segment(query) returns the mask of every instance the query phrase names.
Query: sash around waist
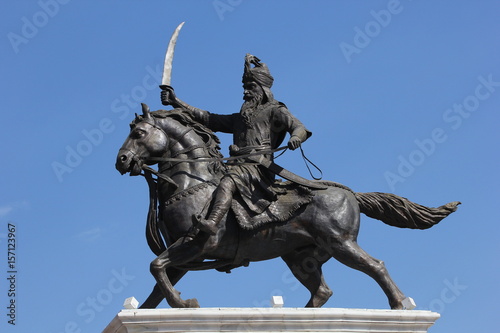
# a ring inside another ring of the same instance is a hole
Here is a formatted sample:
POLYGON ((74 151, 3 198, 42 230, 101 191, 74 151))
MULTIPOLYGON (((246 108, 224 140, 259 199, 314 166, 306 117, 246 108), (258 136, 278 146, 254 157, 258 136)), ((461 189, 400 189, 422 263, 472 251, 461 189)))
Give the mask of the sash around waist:
POLYGON ((237 156, 249 154, 255 152, 263 151, 265 150, 269 150, 269 152, 272 148, 268 145, 253 146, 239 147, 236 145, 230 145, 229 149, 230 155, 231 156, 237 156))

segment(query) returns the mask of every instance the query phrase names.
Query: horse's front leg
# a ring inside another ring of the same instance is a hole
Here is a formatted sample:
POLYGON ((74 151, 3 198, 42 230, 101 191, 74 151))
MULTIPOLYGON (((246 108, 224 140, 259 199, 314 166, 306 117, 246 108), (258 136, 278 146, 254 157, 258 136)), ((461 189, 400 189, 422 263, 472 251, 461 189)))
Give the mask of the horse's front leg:
POLYGON ((179 292, 175 289, 166 272, 167 268, 177 266, 194 260, 202 254, 203 250, 203 243, 193 240, 185 242, 182 238, 169 247, 151 263, 150 270, 169 305, 174 308, 192 308, 199 307, 198 301, 195 299, 182 300, 179 292))
MULTIPOLYGON (((155 284, 154 288, 149 296, 139 308, 144 309, 152 309, 157 307, 161 302, 164 298, 163 293, 158 284, 155 284)), ((166 270, 166 273, 172 285, 175 286, 178 281, 185 275, 187 271, 178 269, 171 267, 166 270)))

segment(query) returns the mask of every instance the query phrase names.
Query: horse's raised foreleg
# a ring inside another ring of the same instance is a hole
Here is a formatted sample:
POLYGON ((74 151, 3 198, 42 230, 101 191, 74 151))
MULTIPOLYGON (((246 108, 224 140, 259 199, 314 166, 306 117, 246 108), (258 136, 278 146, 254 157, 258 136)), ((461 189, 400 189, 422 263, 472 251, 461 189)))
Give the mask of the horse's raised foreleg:
POLYGON ((295 251, 286 255, 282 256, 282 258, 291 270, 293 274, 311 293, 311 298, 305 307, 321 307, 326 303, 333 293, 324 280, 322 272, 322 265, 332 257, 329 254, 322 250, 320 250, 316 247, 312 246, 307 248, 295 251))
POLYGON ((179 240, 167 248, 162 254, 152 261, 150 268, 152 274, 155 278, 159 287, 170 306, 174 308, 188 308, 199 307, 198 301, 195 299, 182 300, 180 297, 180 293, 173 287, 173 282, 169 278, 166 271, 169 268, 192 261, 198 258, 203 251, 203 242, 193 240, 189 241, 185 241, 182 239, 179 240))
POLYGON ((381 287, 388 298, 391 309, 403 309, 402 301, 406 298, 391 278, 387 270, 383 261, 374 258, 369 255, 353 240, 348 239, 346 240, 333 240, 326 248, 332 256, 342 263, 350 267, 363 272, 372 277, 381 287))
MULTIPOLYGON (((156 283, 154 287, 149 296, 140 307, 145 309, 156 308, 161 302, 164 298, 161 288, 156 283)), ((169 267, 166 271, 168 277, 172 285, 175 285, 188 271, 177 269, 173 267, 169 267)))

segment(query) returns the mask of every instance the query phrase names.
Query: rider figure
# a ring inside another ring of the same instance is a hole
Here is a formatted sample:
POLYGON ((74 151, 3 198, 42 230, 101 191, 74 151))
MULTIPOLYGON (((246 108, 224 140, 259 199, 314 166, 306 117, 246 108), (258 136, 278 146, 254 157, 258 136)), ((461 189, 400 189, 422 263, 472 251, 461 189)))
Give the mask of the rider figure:
MULTIPOLYGON (((233 133, 233 143, 230 147, 230 156, 244 155, 253 152, 268 151, 279 147, 288 131, 289 135, 288 148, 294 150, 313 134, 296 118, 292 115, 284 104, 275 100, 270 89, 274 80, 269 71, 268 67, 255 56, 247 54, 245 58, 245 64, 243 78, 244 102, 239 113, 228 115, 215 114, 190 106, 176 97, 171 86, 166 90, 162 91, 161 98, 164 105, 170 105, 187 109, 193 117, 215 132, 233 133)), ((256 214, 262 213, 276 198, 276 194, 272 187, 275 177, 274 173, 253 161, 242 158, 228 162, 228 171, 221 180, 215 194, 215 199, 209 217, 200 221, 198 228, 203 231, 213 235, 218 232, 218 224, 230 208, 234 192, 238 192, 247 208, 256 214)), ((263 154, 264 159, 273 160, 273 153, 263 154)))

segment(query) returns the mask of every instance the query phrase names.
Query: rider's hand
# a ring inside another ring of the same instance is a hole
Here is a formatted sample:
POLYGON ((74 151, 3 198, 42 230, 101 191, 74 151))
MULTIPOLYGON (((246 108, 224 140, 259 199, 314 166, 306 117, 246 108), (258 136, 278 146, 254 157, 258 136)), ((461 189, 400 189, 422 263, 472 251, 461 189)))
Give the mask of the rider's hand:
POLYGON ((178 103, 177 102, 177 98, 174 91, 173 87, 166 85, 162 85, 161 88, 162 88, 161 95, 161 101, 163 105, 171 105, 175 107, 178 103))
POLYGON ((288 144, 288 148, 292 150, 299 148, 302 142, 300 138, 296 136, 292 136, 289 141, 288 144))

